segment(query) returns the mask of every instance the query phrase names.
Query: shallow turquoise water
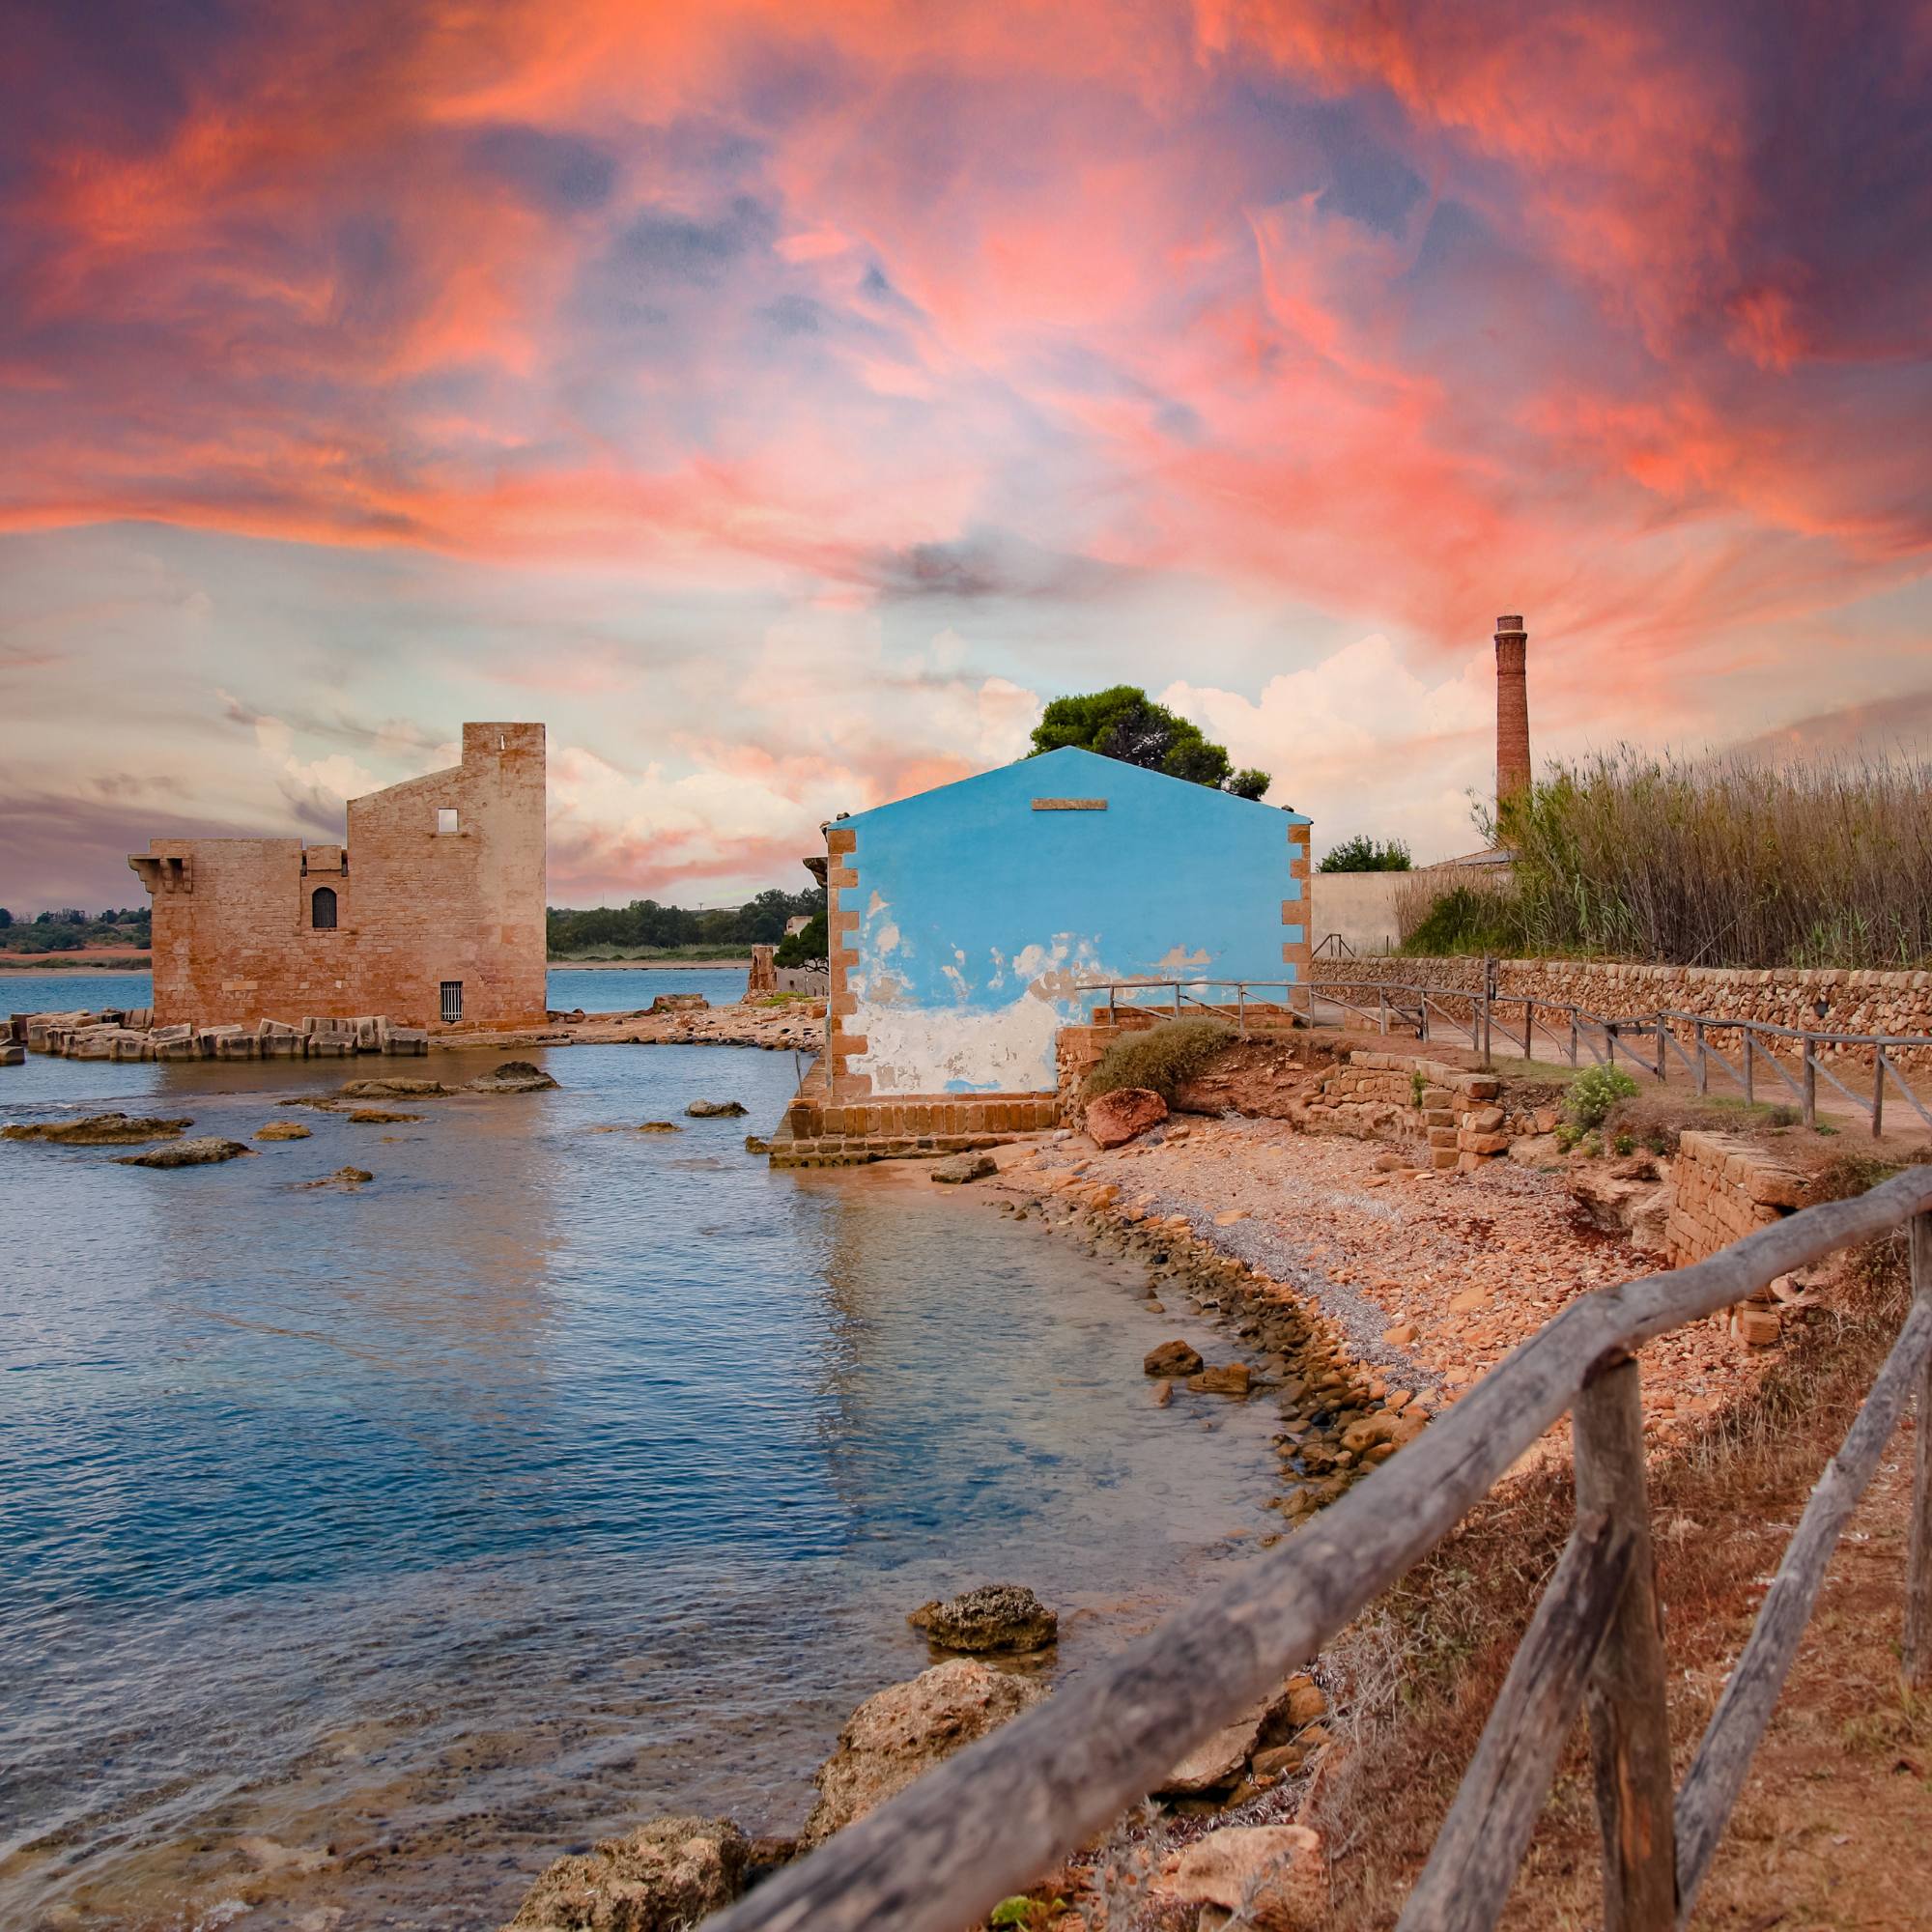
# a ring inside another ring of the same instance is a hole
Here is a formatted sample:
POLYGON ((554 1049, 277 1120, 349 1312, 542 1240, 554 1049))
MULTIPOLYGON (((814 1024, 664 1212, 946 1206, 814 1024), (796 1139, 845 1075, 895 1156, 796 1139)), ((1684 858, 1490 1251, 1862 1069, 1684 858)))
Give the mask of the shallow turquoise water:
MULTIPOLYGON (((793 1080, 788 1057, 714 1048, 609 1046, 551 1051, 559 1093, 421 1102, 419 1122, 372 1126, 288 1104, 344 1078, 342 1066, 30 1062, 0 1085, 0 1121, 108 1106, 190 1115, 196 1130, 245 1139, 271 1117, 303 1120, 314 1135, 219 1167, 157 1173, 115 1165, 115 1151, 0 1144, 6 1221, 0 1278, 0 1925, 34 1925, 57 1906, 109 1926, 497 1926, 547 1859, 661 1808, 728 1809, 755 1829, 797 1825, 811 1768, 857 1699, 929 1661, 903 1615, 925 1598, 1002 1576, 1031 1583, 1066 1613, 1064 1668, 1122 1641, 1265 1526, 1268 1414, 1215 1406, 1152 1409, 1138 1364, 1152 1342, 1200 1327, 1146 1314, 1120 1274, 910 1171, 773 1174, 742 1139, 776 1117, 793 1080), (752 1114, 650 1138, 595 1127, 675 1117, 697 1096, 741 1098, 752 1114), (377 1175, 357 1193, 301 1187, 350 1161, 377 1175)), ((466 1078, 497 1058, 440 1055, 405 1069, 466 1078)))
MULTIPOLYGON (((731 1004, 743 996, 745 978, 742 970, 708 968, 626 969, 551 968, 547 979, 549 1006, 555 1010, 628 1011, 646 1007, 660 994, 700 992, 715 1005, 731 1004)), ((10 969, 0 972, 0 1013, 139 1007, 152 1003, 152 978, 148 972, 121 973, 89 969, 45 973, 10 969)))

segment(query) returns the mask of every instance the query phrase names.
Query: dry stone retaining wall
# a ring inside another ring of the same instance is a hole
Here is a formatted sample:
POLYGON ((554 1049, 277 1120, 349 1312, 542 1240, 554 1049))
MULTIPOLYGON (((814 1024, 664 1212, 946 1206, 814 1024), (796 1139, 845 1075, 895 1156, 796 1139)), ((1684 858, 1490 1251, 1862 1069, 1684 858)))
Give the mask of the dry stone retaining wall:
POLYGON ((1797 1209, 1804 1203, 1806 1181, 1802 1173, 1748 1141, 1709 1131, 1688 1130, 1682 1134, 1675 1171, 1675 1199, 1665 1225, 1666 1249, 1671 1266, 1690 1264, 1797 1209))
MULTIPOLYGON (((1716 1025, 1743 1020, 1797 1029, 1932 1037, 1932 973, 1844 969, 1790 969, 1753 970, 1548 959, 1497 961, 1497 992, 1573 1004, 1608 1019, 1642 1016, 1663 1009, 1695 1014, 1716 1025), (1821 1019, 1815 1006, 1821 999, 1827 1008, 1821 1019)), ((1395 957, 1354 961, 1317 978, 1372 984, 1413 984, 1449 992, 1480 990, 1484 963, 1477 957, 1395 957)), ((1824 1046, 1819 1055, 1871 1065, 1870 1048, 1824 1046)), ((1898 1057, 1908 1064, 1932 1067, 1932 1053, 1908 1052, 1898 1057)), ((1730 1053, 1737 1041, 1720 1038, 1715 1042, 1730 1053)))

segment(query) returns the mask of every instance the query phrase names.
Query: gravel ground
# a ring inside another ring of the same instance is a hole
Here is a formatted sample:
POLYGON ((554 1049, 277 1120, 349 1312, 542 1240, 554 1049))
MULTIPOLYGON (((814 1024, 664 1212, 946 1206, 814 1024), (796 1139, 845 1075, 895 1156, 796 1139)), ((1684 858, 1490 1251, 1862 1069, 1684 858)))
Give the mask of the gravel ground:
MULTIPOLYGON (((1121 1150, 1103 1153, 1079 1135, 1046 1143, 1006 1171, 1003 1185, 1036 1193, 1071 1168, 1091 1181, 1119 1186, 1118 1213, 1184 1215, 1199 1236, 1316 1303, 1344 1334, 1358 1360, 1443 1403, 1467 1386, 1578 1294, 1657 1270, 1658 1260, 1592 1228, 1571 1201, 1564 1178, 1497 1158, 1474 1174, 1406 1176, 1377 1170, 1388 1144, 1298 1134, 1282 1122, 1188 1117, 1121 1150)), ((1754 1378, 1770 1351, 1749 1350, 1716 1324, 1699 1324, 1646 1346, 1641 1358, 1649 1426, 1665 1433, 1718 1407, 1754 1378)))

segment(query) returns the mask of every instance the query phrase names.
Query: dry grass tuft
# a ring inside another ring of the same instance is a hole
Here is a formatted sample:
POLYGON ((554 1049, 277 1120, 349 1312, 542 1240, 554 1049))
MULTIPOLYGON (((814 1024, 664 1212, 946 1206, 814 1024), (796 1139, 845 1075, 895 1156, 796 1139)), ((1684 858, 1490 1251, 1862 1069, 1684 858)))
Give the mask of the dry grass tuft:
POLYGON ((1200 1071, 1236 1037, 1233 1030, 1217 1019, 1197 1017, 1168 1021, 1146 1031, 1127 1034, 1110 1046, 1089 1075, 1085 1090, 1088 1098, 1124 1088, 1151 1089, 1172 1105, 1179 1086, 1200 1071))

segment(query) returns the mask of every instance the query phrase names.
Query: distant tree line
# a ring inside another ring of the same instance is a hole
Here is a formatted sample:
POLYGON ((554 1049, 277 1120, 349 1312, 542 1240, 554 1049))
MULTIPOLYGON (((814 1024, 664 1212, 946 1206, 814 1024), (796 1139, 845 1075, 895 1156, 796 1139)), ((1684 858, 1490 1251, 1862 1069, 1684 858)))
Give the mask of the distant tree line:
POLYGON ((15 952, 73 952, 99 946, 144 947, 151 943, 152 908, 146 905, 136 908, 107 909, 95 916, 79 908, 48 909, 26 920, 0 906, 0 929, 5 931, 4 949, 15 952))
POLYGON ((810 886, 795 893, 769 888, 739 907, 696 910, 640 898, 624 906, 584 909, 548 908, 548 950, 554 956, 605 948, 632 951, 740 947, 780 942, 791 918, 823 916, 823 890, 810 886))

